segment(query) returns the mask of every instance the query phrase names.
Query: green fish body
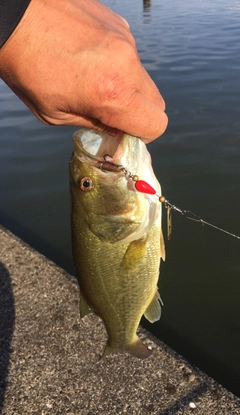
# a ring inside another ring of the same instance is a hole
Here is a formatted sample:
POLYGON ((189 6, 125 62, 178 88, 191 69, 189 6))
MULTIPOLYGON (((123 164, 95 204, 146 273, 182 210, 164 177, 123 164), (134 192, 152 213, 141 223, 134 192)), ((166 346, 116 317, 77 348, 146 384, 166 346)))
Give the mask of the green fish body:
POLYGON ((129 172, 148 182, 160 196, 161 189, 152 169, 150 156, 144 143, 138 138, 125 134, 114 137, 91 130, 82 129, 73 135, 74 150, 70 165, 70 180, 72 204, 72 243, 73 257, 80 288, 80 313, 82 318, 91 311, 103 319, 108 335, 108 341, 103 355, 119 351, 126 351, 135 356, 142 358, 148 357, 151 352, 139 339, 136 333, 143 314, 151 322, 158 320, 161 314, 161 301, 157 286, 159 275, 160 257, 164 259, 165 253, 161 229, 161 204, 156 196, 142 193, 136 190, 134 180, 129 176, 129 172), (114 164, 124 166, 127 170, 117 168, 114 164), (106 160, 110 160, 114 165, 104 161, 105 154, 106 160))

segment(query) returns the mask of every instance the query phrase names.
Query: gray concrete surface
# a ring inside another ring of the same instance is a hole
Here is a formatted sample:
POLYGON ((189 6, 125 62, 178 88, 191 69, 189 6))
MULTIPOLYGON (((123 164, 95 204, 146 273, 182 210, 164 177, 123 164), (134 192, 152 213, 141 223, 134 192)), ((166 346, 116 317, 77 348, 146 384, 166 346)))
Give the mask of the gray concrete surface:
POLYGON ((124 414, 141 415, 199 414, 203 415, 240 414, 240 400, 190 364, 164 344, 144 330, 140 328, 140 336, 154 351, 153 355, 144 362, 125 354, 114 355, 98 361, 106 341, 106 335, 103 325, 97 317, 90 315, 80 321, 78 309, 78 289, 75 279, 7 231, 0 227, 0 410, 3 415, 43 415, 47 414, 92 415, 124 414))

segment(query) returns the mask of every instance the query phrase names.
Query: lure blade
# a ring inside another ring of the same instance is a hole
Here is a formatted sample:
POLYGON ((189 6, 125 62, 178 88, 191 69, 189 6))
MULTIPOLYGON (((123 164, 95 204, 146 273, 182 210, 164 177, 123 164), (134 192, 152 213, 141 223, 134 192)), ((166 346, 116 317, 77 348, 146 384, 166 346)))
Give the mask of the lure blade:
POLYGON ((167 207, 167 239, 169 240, 171 239, 172 229, 172 207, 168 206, 167 207))

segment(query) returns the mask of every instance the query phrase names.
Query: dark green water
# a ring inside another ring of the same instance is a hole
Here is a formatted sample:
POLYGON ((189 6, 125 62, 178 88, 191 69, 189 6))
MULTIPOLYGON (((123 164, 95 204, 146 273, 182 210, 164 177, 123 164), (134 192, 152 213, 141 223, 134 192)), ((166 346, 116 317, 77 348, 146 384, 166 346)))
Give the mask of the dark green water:
MULTIPOLYGON (((148 146, 153 158, 154 171, 162 185, 165 196, 177 206, 194 211, 207 221, 240 235, 240 44, 240 3, 236 0, 184 0, 163 1, 159 0, 137 1, 120 1, 109 0, 104 2, 127 19, 135 37, 142 62, 162 92, 167 103, 169 126, 164 136, 148 146)), ((143 324, 153 333, 236 394, 240 395, 240 241, 208 227, 187 220, 178 213, 173 213, 173 233, 171 241, 166 243, 168 261, 161 267, 160 290, 165 304, 161 321, 152 325, 143 324)), ((1 81, 0 91, 0 222, 70 272, 74 273, 71 256, 69 192, 68 185, 68 162, 72 149, 71 135, 77 128, 63 127, 50 127, 42 125, 1 81)))

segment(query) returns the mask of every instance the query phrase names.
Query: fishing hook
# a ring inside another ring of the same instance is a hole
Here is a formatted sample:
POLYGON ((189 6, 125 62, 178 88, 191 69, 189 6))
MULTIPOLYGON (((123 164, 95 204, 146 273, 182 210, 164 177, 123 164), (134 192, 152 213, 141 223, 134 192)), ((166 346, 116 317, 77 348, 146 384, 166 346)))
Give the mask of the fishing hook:
POLYGON ((107 173, 107 171, 103 169, 103 165, 106 164, 108 164, 114 167, 119 168, 120 165, 117 164, 109 160, 107 160, 107 156, 108 157, 112 159, 113 157, 111 155, 107 154, 106 153, 103 157, 104 161, 100 163, 100 170, 103 172, 107 173))
POLYGON ((122 171, 125 175, 130 177, 131 178, 133 177, 131 173, 129 172, 128 171, 125 167, 120 164, 114 163, 113 161, 107 160, 107 156, 108 157, 112 159, 113 159, 113 156, 109 155, 110 154, 105 154, 103 157, 104 161, 100 163, 100 170, 106 173, 107 173, 107 171, 103 169, 103 165, 106 164, 108 164, 112 166, 117 168, 118 170, 122 171))

